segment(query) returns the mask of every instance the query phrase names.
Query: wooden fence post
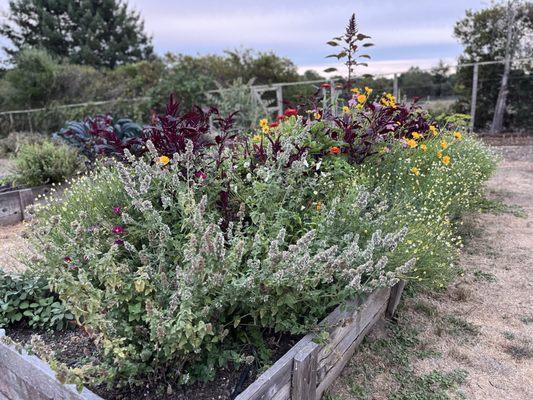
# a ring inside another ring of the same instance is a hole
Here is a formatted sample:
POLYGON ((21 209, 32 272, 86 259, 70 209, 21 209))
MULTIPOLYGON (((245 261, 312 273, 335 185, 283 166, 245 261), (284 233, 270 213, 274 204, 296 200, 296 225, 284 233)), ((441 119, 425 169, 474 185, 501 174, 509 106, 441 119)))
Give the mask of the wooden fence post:
POLYGON ((283 99, 282 86, 280 85, 279 84, 276 88, 276 97, 277 101, 278 115, 283 115, 283 99))
POLYGON ((21 211, 21 216, 22 220, 27 219, 28 215, 25 210, 27 206, 33 204, 35 197, 32 189, 30 188, 28 189, 23 189, 19 190, 20 207, 21 211))
POLYGON ((291 400, 316 400, 317 378, 317 366, 318 364, 317 357, 320 346, 316 343, 310 341, 294 358, 292 381, 292 385, 291 400))
POLYGON ((389 319, 393 317, 399 304, 402 293, 406 284, 406 280, 400 280, 396 285, 392 287, 386 311, 386 317, 389 319))

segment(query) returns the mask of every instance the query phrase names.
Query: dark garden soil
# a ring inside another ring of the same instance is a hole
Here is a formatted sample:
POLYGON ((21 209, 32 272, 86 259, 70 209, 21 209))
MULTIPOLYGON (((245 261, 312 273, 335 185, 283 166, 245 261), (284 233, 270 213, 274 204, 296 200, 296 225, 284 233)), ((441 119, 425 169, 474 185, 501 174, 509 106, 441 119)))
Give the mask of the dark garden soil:
MULTIPOLYGON (((214 380, 203 383, 197 383, 181 388, 168 382, 132 388, 114 389, 109 389, 104 386, 93 387, 89 385, 88 388, 106 400, 146 399, 155 400, 221 400, 232 399, 241 392, 257 378, 261 371, 256 364, 249 365, 233 366, 219 370, 214 380)), ((71 330, 56 332, 37 332, 26 327, 6 329, 6 334, 15 341, 24 345, 29 344, 32 335, 38 334, 50 349, 54 351, 57 360, 71 367, 78 367, 90 361, 97 362, 98 358, 97 348, 87 334, 80 330, 71 330)), ((270 335, 265 340, 273 356, 272 363, 289 350, 301 338, 299 337, 285 335, 270 335)))

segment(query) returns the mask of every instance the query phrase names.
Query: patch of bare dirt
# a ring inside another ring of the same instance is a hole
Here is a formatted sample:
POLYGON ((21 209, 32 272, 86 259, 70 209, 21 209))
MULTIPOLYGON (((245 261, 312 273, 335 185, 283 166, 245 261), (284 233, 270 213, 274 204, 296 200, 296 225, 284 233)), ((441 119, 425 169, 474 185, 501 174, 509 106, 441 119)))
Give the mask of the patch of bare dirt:
POLYGON ((0 269, 1 269, 7 272, 15 273, 19 273, 25 268, 21 261, 23 257, 29 254, 27 241, 24 237, 25 224, 19 222, 19 224, 7 226, 0 226, 0 269))
MULTIPOLYGON (((501 200, 509 206, 519 206, 524 212, 520 216, 509 213, 477 215, 466 221, 476 233, 465 246, 460 259, 460 266, 465 272, 445 293, 420 295, 404 300, 398 325, 404 331, 413 327, 417 330, 416 342, 408 349, 413 379, 439 371, 443 373, 466 371, 467 375, 460 387, 449 395, 475 400, 499 399, 506 400, 533 399, 533 146, 504 146, 495 148, 504 157, 499 169, 488 185, 492 197, 501 200)), ((353 358, 330 392, 330 399, 388 399, 394 394, 403 395, 397 386, 398 376, 390 357, 376 349, 380 334, 391 338, 392 323, 372 334, 367 343, 353 358)), ((413 398, 400 396, 395 398, 413 398)))

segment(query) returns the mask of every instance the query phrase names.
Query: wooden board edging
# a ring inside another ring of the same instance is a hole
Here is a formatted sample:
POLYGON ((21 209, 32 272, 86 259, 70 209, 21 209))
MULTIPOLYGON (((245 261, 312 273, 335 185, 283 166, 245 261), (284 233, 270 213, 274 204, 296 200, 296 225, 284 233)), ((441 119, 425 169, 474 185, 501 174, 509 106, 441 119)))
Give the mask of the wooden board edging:
POLYGON ((340 374, 342 370, 366 335, 380 318, 393 315, 399 303, 401 295, 405 286, 405 281, 401 281, 391 288, 382 288, 375 291, 362 301, 358 299, 339 306, 320 323, 320 327, 326 330, 330 334, 327 342, 323 344, 315 343, 316 335, 312 333, 305 336, 240 394, 234 400, 287 400, 320 399, 323 393, 340 374))
POLYGON ((48 400, 52 399, 71 400, 103 400, 102 398, 85 388, 80 392, 77 391, 74 385, 60 383, 47 363, 23 350, 20 352, 12 345, 4 343, 1 339, 5 334, 4 330, 0 328, 0 398, 10 400, 48 400))
POLYGON ((42 185, 37 187, 21 189, 0 193, 0 226, 15 224, 23 220, 28 218, 28 216, 25 212, 27 206, 34 203, 35 199, 39 196, 49 194, 52 189, 52 185, 42 185))

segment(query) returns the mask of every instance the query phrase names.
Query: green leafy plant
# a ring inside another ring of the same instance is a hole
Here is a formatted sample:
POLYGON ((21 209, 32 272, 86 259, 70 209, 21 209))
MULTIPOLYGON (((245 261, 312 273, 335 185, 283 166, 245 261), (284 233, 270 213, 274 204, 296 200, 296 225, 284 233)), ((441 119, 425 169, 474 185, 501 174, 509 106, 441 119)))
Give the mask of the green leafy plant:
POLYGON ((48 140, 35 143, 27 143, 22 145, 15 159, 15 173, 12 179, 16 184, 28 186, 34 186, 62 182, 69 178, 73 177, 76 173, 82 170, 84 164, 77 151, 66 145, 48 140))
POLYGON ((19 276, 12 276, 0 270, 0 326, 3 327, 19 324, 26 324, 31 327, 35 328, 50 329, 63 329, 68 326, 68 322, 74 319, 73 314, 67 310, 65 305, 59 301, 58 296, 50 290, 47 280, 43 277, 39 277, 28 274, 23 274, 19 276))
MULTIPOLYGON (((338 53, 329 55, 325 58, 332 57, 340 61, 344 59, 344 64, 346 65, 348 73, 347 80, 349 84, 351 82, 354 69, 357 65, 367 66, 367 64, 358 61, 357 58, 362 58, 371 59, 368 54, 357 55, 359 47, 366 48, 374 45, 368 42, 363 43, 366 39, 370 39, 370 36, 360 33, 358 29, 357 23, 355 18, 355 14, 352 14, 343 36, 335 37, 326 44, 336 48, 340 46, 341 49, 338 53)), ((323 72, 333 72, 338 70, 335 67, 330 67, 323 72)))

